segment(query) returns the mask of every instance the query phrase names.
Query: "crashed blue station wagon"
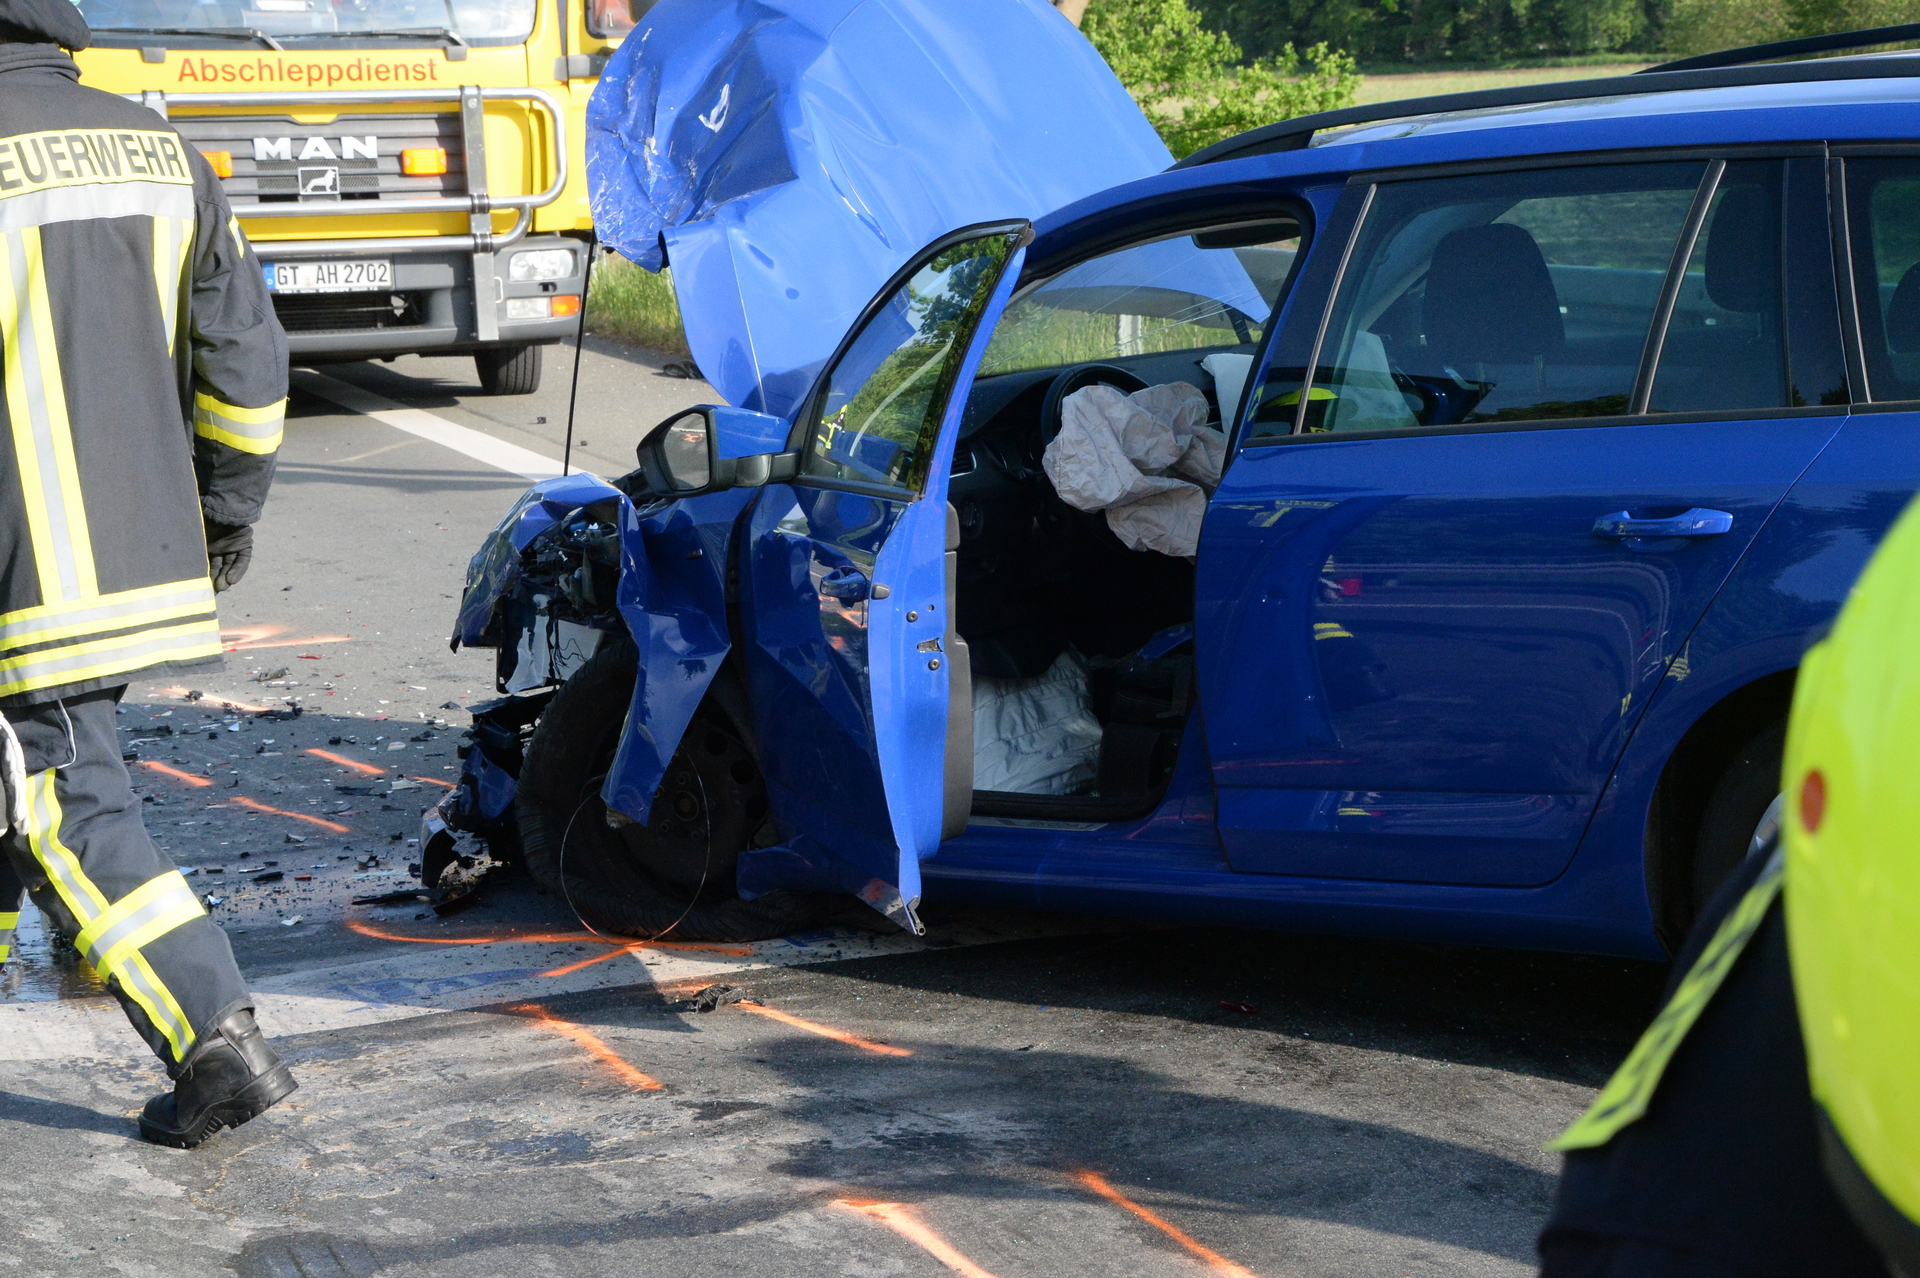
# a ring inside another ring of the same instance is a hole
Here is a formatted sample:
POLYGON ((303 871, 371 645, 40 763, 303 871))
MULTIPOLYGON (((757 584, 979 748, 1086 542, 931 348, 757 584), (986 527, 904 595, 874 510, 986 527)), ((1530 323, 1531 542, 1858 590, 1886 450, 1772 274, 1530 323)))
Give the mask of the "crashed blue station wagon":
POLYGON ((670 263, 696 360, 729 403, 634 427, 640 468, 616 479, 573 474, 529 490, 474 559, 454 641, 498 649, 502 700, 479 713, 462 788, 430 815, 429 881, 451 853, 442 825, 480 832, 596 925, 636 935, 747 939, 804 926, 850 894, 915 931, 923 904, 948 900, 1660 958, 1776 817, 1782 728, 1797 664, 1920 479, 1920 60, 1898 55, 1767 65, 1684 65, 1628 77, 1353 109, 1269 125, 1175 164, 1079 34, 1038 1, 662 0, 607 68, 590 115, 596 223, 613 247, 649 267, 670 263))

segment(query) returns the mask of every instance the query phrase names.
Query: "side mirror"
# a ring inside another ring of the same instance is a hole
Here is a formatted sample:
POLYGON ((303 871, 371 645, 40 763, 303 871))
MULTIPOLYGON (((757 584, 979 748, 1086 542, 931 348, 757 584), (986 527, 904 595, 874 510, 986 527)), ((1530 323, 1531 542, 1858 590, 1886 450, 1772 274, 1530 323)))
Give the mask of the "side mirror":
POLYGON ((783 418, 724 406, 702 405, 676 415, 648 432, 635 451, 648 492, 661 497, 687 497, 791 479, 798 473, 799 454, 784 451, 791 425, 783 418))

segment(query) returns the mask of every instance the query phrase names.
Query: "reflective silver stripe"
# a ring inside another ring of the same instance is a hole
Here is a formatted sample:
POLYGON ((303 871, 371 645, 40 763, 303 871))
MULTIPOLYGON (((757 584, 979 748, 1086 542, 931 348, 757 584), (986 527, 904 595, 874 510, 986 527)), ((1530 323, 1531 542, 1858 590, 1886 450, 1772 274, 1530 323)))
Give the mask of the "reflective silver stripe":
POLYGON ((195 212, 192 186, 145 182, 124 182, 61 187, 19 194, 0 201, 0 232, 61 222, 137 216, 192 218, 195 212))
MULTIPOLYGON (((48 854, 36 857, 41 867, 56 884, 61 896, 83 927, 91 922, 101 913, 101 905, 91 884, 81 878, 77 860, 51 849, 48 854)), ((50 838, 57 841, 58 833, 54 828, 49 800, 55 776, 50 770, 33 777, 30 782, 33 826, 43 841, 50 838)))
MULTIPOLYGON (((204 912, 196 896, 177 871, 169 871, 162 879, 171 881, 149 901, 90 940, 83 949, 83 957, 102 975, 108 975, 104 961, 120 942, 166 913, 190 906, 195 917, 204 912)), ((110 914, 118 907, 117 903, 105 913, 110 914)))
MULTIPOLYGON (((125 964, 114 974, 149 1014, 161 1022, 160 1028, 178 1048, 181 1059, 194 1040, 193 1029, 176 1010, 177 1004, 168 991, 157 985, 144 961, 136 960, 125 964)), ((104 979, 110 974, 100 973, 104 979)))
POLYGON ((94 631, 112 629, 109 623, 117 619, 204 601, 207 613, 212 614, 216 607, 211 582, 196 582, 179 590, 155 595, 146 595, 67 610, 41 610, 40 615, 0 625, 0 651, 20 637, 58 628, 79 626, 94 631))
POLYGON ((232 435, 255 440, 268 441, 280 438, 284 430, 284 412, 267 421, 244 421, 208 407, 197 399, 194 411, 194 421, 198 424, 210 425, 232 435))
POLYGON ((70 531, 75 513, 67 509, 43 379, 43 358, 35 326, 28 257, 22 235, 11 230, 5 237, 19 323, 14 336, 17 349, 8 354, 17 360, 25 389, 29 419, 38 465, 37 479, 47 511, 51 545, 45 549, 53 557, 64 600, 80 595, 79 570, 70 531))
POLYGON ((122 667, 124 662, 159 655, 171 650, 218 642, 218 629, 209 617, 205 622, 184 623, 193 629, 187 632, 155 635, 150 632, 129 636, 124 644, 98 641, 29 654, 0 663, 0 693, 17 682, 86 669, 93 666, 122 667))

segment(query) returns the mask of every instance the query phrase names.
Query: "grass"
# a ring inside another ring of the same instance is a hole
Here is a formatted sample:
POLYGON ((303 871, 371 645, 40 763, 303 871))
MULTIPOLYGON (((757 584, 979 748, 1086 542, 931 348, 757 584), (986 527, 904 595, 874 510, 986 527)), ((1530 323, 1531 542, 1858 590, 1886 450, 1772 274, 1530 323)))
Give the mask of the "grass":
POLYGON ((1356 105, 1365 105, 1433 95, 1621 75, 1635 71, 1652 63, 1638 61, 1614 63, 1487 70, 1447 70, 1365 75, 1356 95, 1356 105))
POLYGON ((655 274, 616 256, 602 254, 596 257, 587 305, 587 330, 596 336, 607 336, 679 358, 690 356, 669 272, 655 274))

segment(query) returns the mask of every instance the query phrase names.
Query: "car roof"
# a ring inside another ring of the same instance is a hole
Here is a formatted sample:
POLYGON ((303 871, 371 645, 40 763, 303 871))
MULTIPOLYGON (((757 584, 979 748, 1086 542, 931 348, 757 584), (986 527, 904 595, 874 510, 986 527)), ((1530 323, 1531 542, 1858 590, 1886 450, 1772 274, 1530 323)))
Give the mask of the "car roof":
POLYGON ((1094 194, 1039 220, 1027 267, 1031 277, 1086 255, 1090 236, 1104 245, 1124 238, 1123 225, 1182 218, 1183 196, 1232 190, 1271 200, 1271 181, 1281 178, 1297 190, 1315 183, 1344 184, 1355 173, 1461 163, 1606 154, 1765 144, 1920 141, 1920 53, 1825 59, 1815 63, 1648 73, 1412 100, 1299 117, 1228 139, 1162 172, 1094 194))

